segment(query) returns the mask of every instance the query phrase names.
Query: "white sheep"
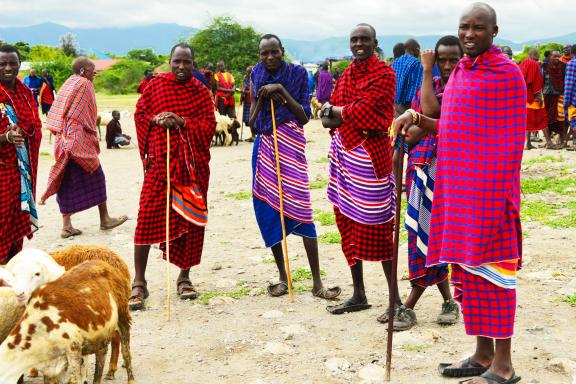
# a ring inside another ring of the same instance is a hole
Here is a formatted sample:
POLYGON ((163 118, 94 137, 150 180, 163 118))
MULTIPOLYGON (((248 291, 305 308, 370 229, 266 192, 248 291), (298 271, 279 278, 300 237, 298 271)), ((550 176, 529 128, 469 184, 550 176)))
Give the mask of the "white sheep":
POLYGON ((230 132, 229 133, 229 128, 233 125, 234 121, 233 119, 225 115, 222 115, 216 112, 215 111, 215 116, 217 124, 215 130, 215 145, 218 145, 219 138, 223 146, 228 146, 232 141, 232 136, 230 132))
MULTIPOLYGON (((0 346, 0 383, 7 384, 16 383, 21 375, 31 368, 37 368, 44 374, 46 383, 58 383, 83 384, 86 363, 83 355, 96 354, 96 364, 94 383, 100 383, 103 373, 104 362, 109 342, 116 332, 120 334, 123 358, 127 371, 129 384, 135 384, 132 370, 130 348, 130 314, 128 308, 128 299, 130 295, 130 287, 122 273, 105 262, 97 260, 85 262, 73 268, 55 280, 44 285, 33 291, 24 313, 8 337, 0 346)), ((45 257, 37 260, 49 260, 45 257)))

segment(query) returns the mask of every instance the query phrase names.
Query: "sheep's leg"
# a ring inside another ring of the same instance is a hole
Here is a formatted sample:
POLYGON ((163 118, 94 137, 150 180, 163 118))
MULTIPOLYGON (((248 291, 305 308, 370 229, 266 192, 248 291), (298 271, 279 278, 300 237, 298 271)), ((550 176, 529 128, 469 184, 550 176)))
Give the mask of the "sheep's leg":
POLYGON ((113 380, 115 377, 115 373, 118 368, 118 363, 120 348, 121 339, 120 338, 120 334, 116 331, 111 341, 111 355, 108 372, 105 377, 106 380, 113 380))
POLYGON ((124 322, 120 321, 119 328, 121 343, 121 348, 124 365, 126 368, 128 380, 128 384, 136 384, 134 377, 132 368, 130 346, 130 327, 128 322, 124 322))
POLYGON ((107 354, 108 348, 108 344, 107 344, 102 348, 96 352, 95 367, 94 375, 93 384, 101 384, 102 382, 102 378, 104 370, 105 361, 107 354))

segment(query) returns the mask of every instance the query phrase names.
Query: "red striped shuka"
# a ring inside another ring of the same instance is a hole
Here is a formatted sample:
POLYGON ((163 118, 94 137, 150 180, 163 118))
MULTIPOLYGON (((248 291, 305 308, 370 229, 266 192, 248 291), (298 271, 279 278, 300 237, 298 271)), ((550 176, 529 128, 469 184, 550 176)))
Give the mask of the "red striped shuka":
MULTIPOLYGON (((7 261, 22 249, 24 237, 32 238, 30 215, 22 210, 20 197, 21 187, 21 177, 18 167, 16 150, 13 144, 7 143, 0 148, 0 233, 0 264, 7 261)), ((32 183, 32 187, 35 195, 39 152, 42 134, 41 129, 42 125, 38 115, 38 109, 30 89, 23 84, 20 80, 16 79, 14 92, 0 85, 0 103, 12 106, 16 113, 19 125, 25 138, 30 160, 32 183)), ((5 135, 10 126, 8 116, 0 116, 0 135, 5 135)))
POLYGON ((526 58, 519 65, 525 80, 527 89, 527 102, 526 106, 527 120, 526 131, 538 131, 546 128, 548 124, 546 108, 543 102, 541 105, 536 98, 537 94, 542 93, 544 86, 544 80, 538 63, 534 60, 530 58, 526 58))
MULTIPOLYGON (((209 179, 210 143, 214 135, 216 124, 213 104, 208 89, 192 76, 186 83, 179 82, 172 73, 163 73, 154 77, 145 89, 136 106, 135 119, 140 155, 144 168, 144 179, 141 193, 138 217, 134 241, 136 245, 146 245, 160 243, 165 255, 166 190, 167 186, 166 169, 167 146, 166 129, 156 126, 152 121, 154 116, 162 112, 173 112, 186 120, 184 127, 170 130, 170 178, 172 184, 181 188, 194 187, 196 181, 205 202, 207 195, 209 179)), ((173 203, 169 213, 170 225, 170 241, 171 255, 170 262, 182 269, 187 269, 200 263, 203 245, 205 227, 194 224, 176 211, 173 203)))
POLYGON ((522 247, 522 234, 520 218, 520 173, 526 124, 526 87, 521 70, 494 45, 487 51, 475 58, 464 57, 453 72, 445 89, 438 128, 437 170, 426 266, 444 263, 454 264, 452 282, 459 288, 455 297, 461 302, 467 334, 472 335, 499 338, 512 337, 516 305, 515 272, 521 267, 522 247))

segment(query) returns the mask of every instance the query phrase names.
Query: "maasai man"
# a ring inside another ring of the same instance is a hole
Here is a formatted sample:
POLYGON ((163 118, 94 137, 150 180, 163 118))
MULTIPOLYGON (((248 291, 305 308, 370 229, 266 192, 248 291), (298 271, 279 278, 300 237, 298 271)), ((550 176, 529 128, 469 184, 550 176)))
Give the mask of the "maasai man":
POLYGON ((550 132, 555 132, 559 134, 562 145, 565 146, 566 134, 566 130, 564 126, 563 121, 559 121, 559 115, 563 120, 563 101, 565 69, 566 65, 560 61, 560 52, 556 50, 550 52, 549 60, 544 73, 544 102, 547 113, 548 128, 550 132))
POLYGON ((427 266, 452 263, 452 281, 455 287, 455 297, 461 304, 467 335, 476 336, 476 351, 471 357, 454 364, 440 364, 439 369, 444 376, 455 377, 478 376, 465 383, 474 384, 515 383, 521 379, 515 375, 511 359, 511 340, 514 329, 516 302, 516 272, 521 263, 522 235, 520 221, 520 175, 526 119, 526 87, 521 71, 492 42, 498 31, 495 11, 486 3, 474 3, 461 15, 458 33, 466 54, 452 74, 444 92, 440 120, 435 120, 410 110, 395 121, 395 128, 410 140, 410 136, 422 137, 427 133, 438 133, 437 168, 427 259, 427 266))
POLYGON ((557 149, 552 143, 550 133, 547 127, 547 117, 543 94, 544 80, 538 63, 539 57, 539 52, 535 49, 530 49, 528 57, 519 64, 526 83, 527 89, 527 106, 526 149, 530 149, 534 148, 531 143, 531 133, 538 131, 543 130, 546 141, 545 148, 552 149, 557 149))
POLYGON ((2 234, 0 238, 0 264, 4 264, 22 249, 24 237, 32 238, 32 234, 38 227, 35 199, 36 181, 42 125, 38 116, 38 110, 31 91, 17 77, 21 63, 19 53, 15 47, 3 44, 0 48, 0 230, 2 234))
POLYGON ((320 67, 320 73, 318 77, 318 85, 316 89, 316 99, 322 104, 327 103, 330 99, 333 87, 333 78, 331 73, 328 69, 326 64, 322 64, 320 67))
MULTIPOLYGON (((406 174, 407 197, 408 205, 405 224, 408 234, 408 250, 409 272, 412 289, 405 303, 398 310, 397 319, 393 325, 396 331, 408 330, 416 324, 416 315, 413 309, 427 287, 436 284, 443 298, 442 310, 437 319, 437 323, 443 325, 455 324, 459 316, 459 308, 453 299, 450 290, 448 278, 448 268, 446 264, 426 268, 426 256, 427 252, 431 209, 433 198, 436 169, 436 157, 437 135, 428 135, 417 143, 411 141, 407 143, 410 147, 406 174)), ((433 118, 439 118, 443 93, 450 76, 463 55, 463 49, 458 38, 454 36, 445 36, 438 41, 434 50, 425 50, 422 54, 423 76, 422 88, 417 92, 412 104, 412 110, 433 118), (433 77, 435 63, 441 72, 441 77, 433 77)), ((377 320, 383 322, 388 322, 388 311, 377 320)))
POLYGON ((394 101, 396 114, 401 114, 410 107, 417 90, 421 87, 423 71, 422 65, 418 59, 420 55, 420 45, 415 39, 409 39, 404 43, 405 53, 401 56, 393 61, 392 65, 396 78, 396 92, 394 101))
POLYGON ((244 141, 253 142, 255 138, 256 134, 255 130, 249 125, 250 119, 251 100, 250 91, 250 78, 252 70, 252 66, 248 66, 246 69, 246 72, 243 85, 243 89, 240 98, 240 102, 243 106, 242 123, 249 127, 251 132, 251 137, 244 141))
POLYGON ((42 76, 43 82, 39 95, 39 99, 41 107, 42 112, 45 116, 48 113, 54 101, 55 97, 55 89, 52 76, 49 75, 48 70, 44 69, 42 72, 42 76))
POLYGON ((62 238, 79 235, 83 232, 73 227, 71 220, 73 214, 98 205, 101 230, 110 230, 124 223, 128 219, 125 215, 115 218, 110 217, 108 211, 105 178, 98 156, 100 151, 96 128, 97 110, 93 81, 95 70, 94 62, 85 57, 78 57, 72 64, 73 73, 62 86, 47 116, 47 127, 56 138, 54 149, 55 162, 50 171, 47 189, 41 199, 41 205, 51 196, 55 194, 63 219, 62 238))
POLYGON ((563 54, 560 60, 562 63, 567 64, 575 57, 575 53, 573 52, 572 51, 572 46, 570 45, 565 45, 563 49, 563 54))
MULTIPOLYGON (((372 26, 360 23, 350 33, 350 48, 355 58, 338 80, 330 104, 324 104, 322 112, 322 125, 331 130, 332 140, 329 153, 330 169, 330 179, 328 187, 328 197, 334 208, 338 228, 342 238, 341 247, 351 271, 354 288, 353 296, 341 304, 327 307, 329 313, 336 314, 369 309, 363 282, 363 261, 378 261, 382 263, 387 278, 390 283, 395 206, 394 183, 392 168, 392 148, 387 138, 394 112, 395 77, 392 68, 380 61, 374 53, 377 46, 376 33, 372 26)), ((390 288, 396 290, 397 304, 401 305, 397 287, 390 288)))
POLYGON ((144 77, 139 84, 137 88, 137 93, 142 94, 147 86, 154 76, 154 72, 150 69, 146 69, 144 72, 144 77))
POLYGON ((38 105, 38 98, 39 92, 42 86, 43 82, 42 78, 36 75, 36 70, 35 68, 31 68, 29 72, 29 75, 24 78, 24 83, 28 88, 32 90, 36 104, 38 105))
POLYGON ((513 60, 513 52, 511 48, 512 47, 506 46, 502 46, 501 49, 504 55, 505 54, 511 60, 513 60))
POLYGON ((400 43, 395 44, 393 48, 393 56, 394 60, 398 59, 399 58, 405 54, 405 48, 404 43, 400 42, 400 43))
POLYGON ((252 161, 253 175, 253 203, 257 221, 266 247, 271 247, 279 274, 279 282, 268 286, 268 293, 275 297, 288 294, 287 277, 281 243, 283 239, 280 214, 279 194, 274 144, 271 99, 275 104, 275 119, 277 126, 278 146, 284 203, 284 215, 286 234, 294 234, 302 237, 313 277, 312 295, 326 299, 334 299, 341 293, 340 287, 325 288, 320 275, 317 236, 313 221, 305 147, 306 141, 303 127, 309 120, 311 113, 306 70, 301 66, 284 62, 284 49, 280 40, 276 35, 266 34, 261 37, 259 44, 259 52, 260 62, 252 69, 250 94, 252 99, 250 118, 250 125, 258 132, 254 144, 252 161))
POLYGON ((576 45, 573 45, 571 51, 574 58, 567 63, 566 70, 564 96, 564 113, 565 119, 568 123, 572 131, 573 139, 573 146, 567 150, 576 150, 576 45))
POLYGON ((212 85, 215 92, 215 102, 218 112, 222 115, 228 116, 232 118, 236 118, 234 94, 234 87, 235 81, 233 75, 227 71, 223 61, 219 61, 217 64, 218 71, 214 74, 214 81, 212 85))
POLYGON ((172 48, 169 61, 172 72, 157 75, 150 83, 137 103, 135 117, 139 148, 144 170, 144 176, 135 236, 135 276, 129 305, 132 310, 142 309, 148 293, 145 275, 150 245, 158 243, 165 254, 166 233, 165 228, 167 176, 166 171, 167 147, 167 129, 170 135, 170 177, 172 188, 172 202, 169 215, 170 227, 170 262, 181 269, 176 283, 178 296, 183 300, 196 298, 198 294, 190 279, 190 268, 200 263, 202 253, 207 215, 206 202, 209 179, 210 144, 215 132, 216 123, 214 113, 214 106, 208 89, 192 75, 194 52, 188 44, 178 44, 172 48), (194 205, 181 207, 184 194, 179 191, 193 190, 185 199, 194 205))

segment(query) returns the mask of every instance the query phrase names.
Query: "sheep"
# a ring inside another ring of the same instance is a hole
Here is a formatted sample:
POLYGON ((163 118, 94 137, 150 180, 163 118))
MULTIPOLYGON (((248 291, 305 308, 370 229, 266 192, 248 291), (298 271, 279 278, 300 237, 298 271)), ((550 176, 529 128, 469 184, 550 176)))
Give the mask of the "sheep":
POLYGON ((35 367, 44 373, 46 383, 67 382, 71 384, 83 383, 82 370, 86 365, 82 355, 96 354, 96 366, 93 383, 101 383, 104 361, 108 344, 116 331, 120 334, 123 357, 127 372, 129 384, 135 384, 131 363, 130 344, 130 314, 128 308, 128 299, 130 295, 130 286, 120 272, 106 262, 98 260, 85 262, 71 269, 57 279, 42 286, 34 291, 23 315, 6 340, 0 346, 0 382, 8 384, 16 383, 21 375, 29 369, 35 367))
POLYGON ((215 132, 215 145, 218 145, 219 140, 222 146, 229 145, 232 141, 232 136, 230 132, 229 133, 229 128, 233 126, 234 121, 235 120, 225 115, 222 115, 218 113, 215 113, 216 123, 217 121, 215 132))
MULTIPOLYGON (((51 252, 49 256, 40 250, 28 249, 15 256, 9 263, 8 267, 18 278, 18 283, 12 283, 18 286, 17 290, 21 296, 20 301, 27 302, 32 292, 41 285, 58 278, 64 271, 89 260, 100 260, 106 262, 118 270, 127 283, 130 284, 131 278, 127 265, 120 256, 110 249, 105 247, 92 245, 74 245, 58 251, 51 252), (36 276, 39 272, 40 276, 36 276)), ((114 379, 118 366, 118 361, 120 349, 120 336, 117 332, 111 340, 111 356, 106 379, 114 379)), ((19 318, 14 315, 2 320, 8 332, 19 318)), ((20 305, 19 314, 23 312, 24 307, 20 305)), ((7 334, 0 339, 0 344, 7 334)), ((5 309, 10 310, 11 306, 5 309)))
POLYGON ((25 306, 17 300, 14 290, 10 287, 0 287, 0 344, 6 339, 11 330, 23 313, 25 306))

